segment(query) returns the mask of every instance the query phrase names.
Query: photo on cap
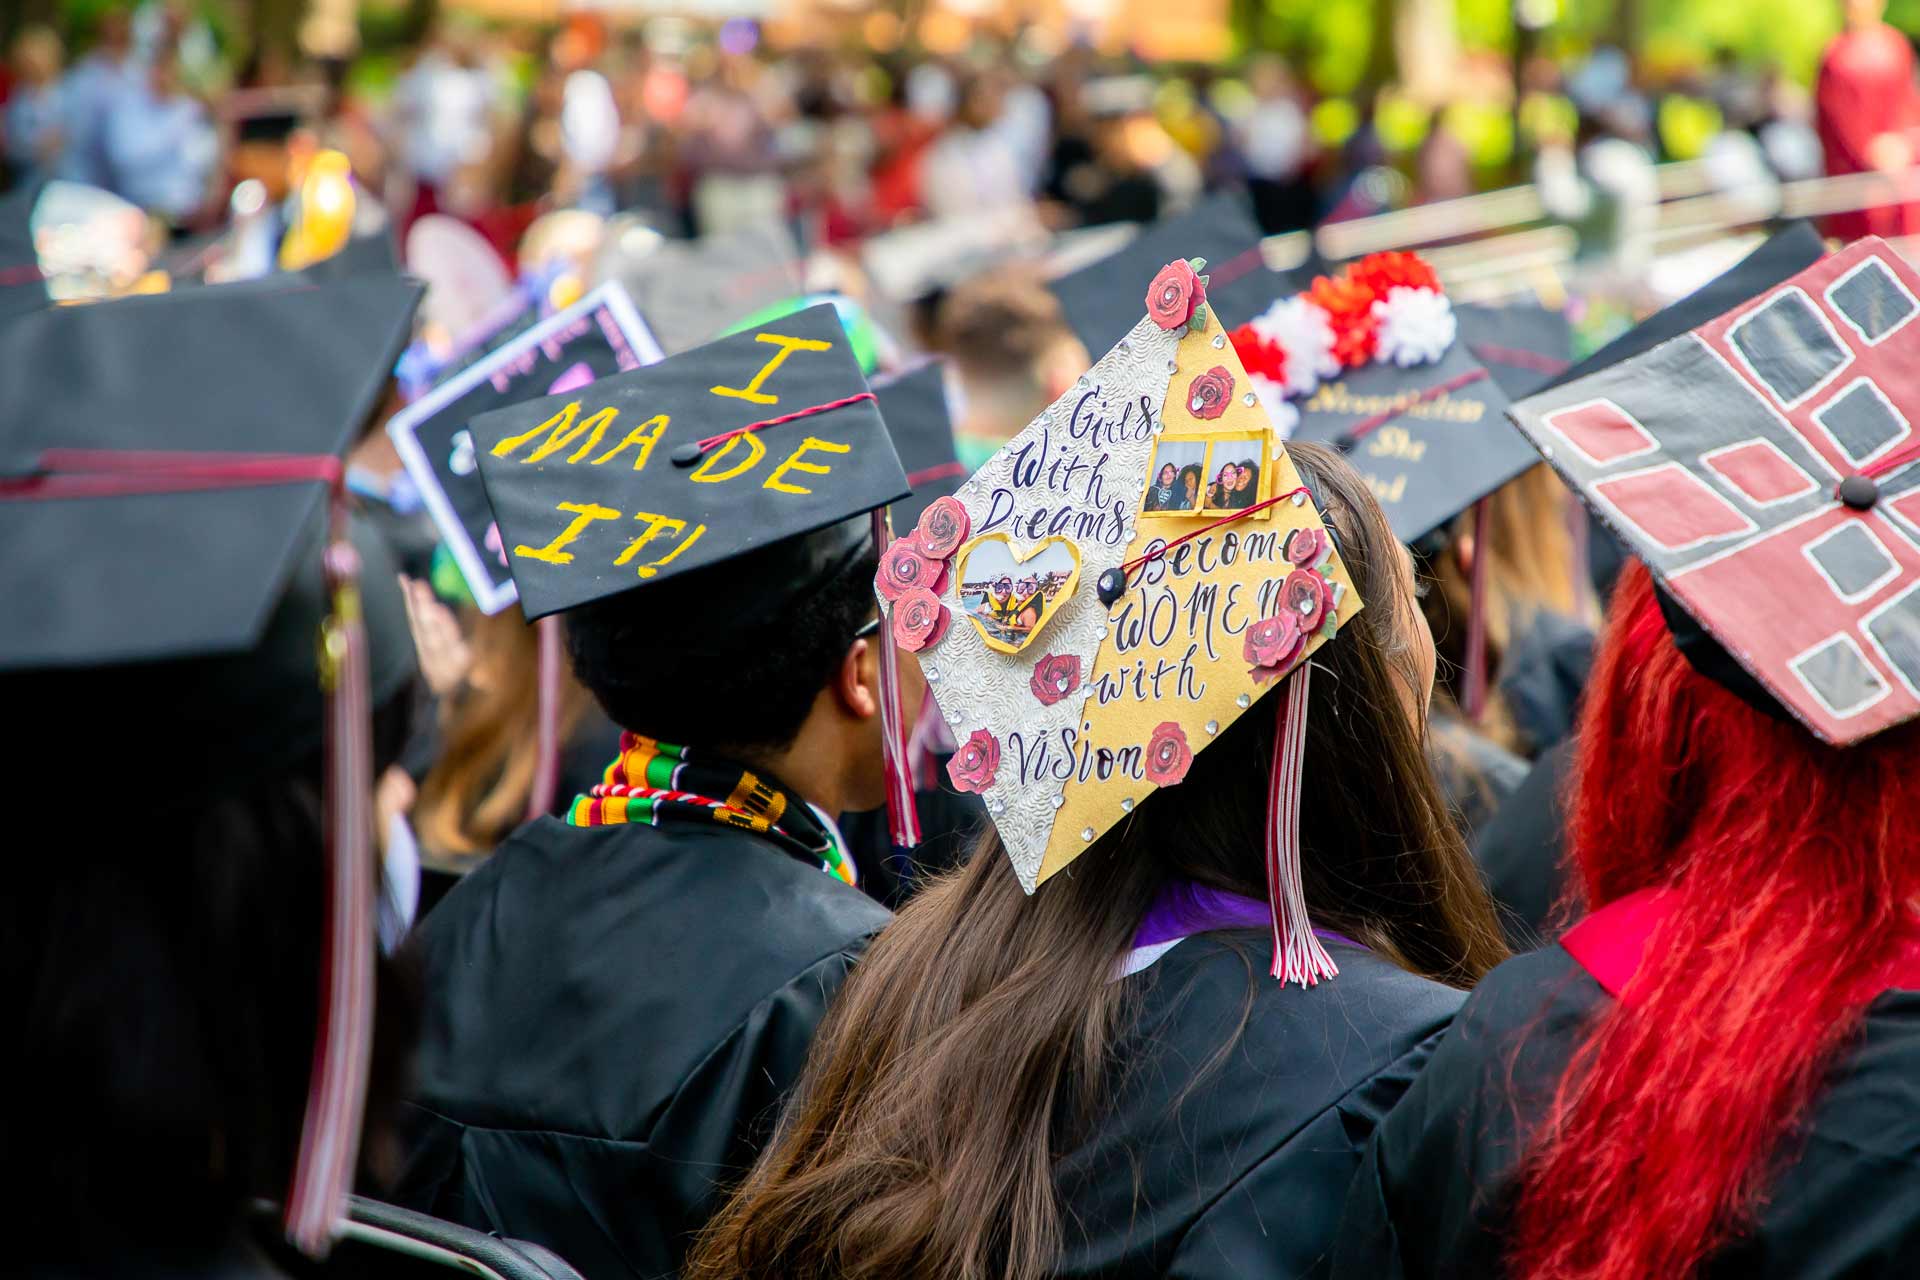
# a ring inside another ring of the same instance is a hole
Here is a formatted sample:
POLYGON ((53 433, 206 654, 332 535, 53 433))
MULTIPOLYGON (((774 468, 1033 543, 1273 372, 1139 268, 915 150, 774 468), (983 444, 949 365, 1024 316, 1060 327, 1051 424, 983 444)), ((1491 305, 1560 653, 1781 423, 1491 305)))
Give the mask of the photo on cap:
POLYGON ((1210 445, 1207 440, 1162 436, 1153 453, 1150 481, 1144 493, 1141 514, 1148 516, 1190 516, 1199 512, 1208 493, 1210 445))
POLYGON ((959 594, 963 609, 989 647, 1008 653, 1018 653, 1036 638, 1064 596, 1072 595, 1080 570, 1078 549, 1065 539, 1049 539, 1026 558, 1016 556, 1006 534, 990 534, 973 540, 962 548, 958 558, 959 594))

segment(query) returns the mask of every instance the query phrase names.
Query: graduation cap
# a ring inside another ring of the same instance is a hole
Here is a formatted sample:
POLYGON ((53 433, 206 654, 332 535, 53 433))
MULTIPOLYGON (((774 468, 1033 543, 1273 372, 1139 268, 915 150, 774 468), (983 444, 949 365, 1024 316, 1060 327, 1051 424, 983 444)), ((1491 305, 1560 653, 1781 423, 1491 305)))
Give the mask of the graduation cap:
POLYGON ((561 312, 533 325, 444 381, 394 416, 387 429, 405 468, 416 485, 476 604, 486 613, 496 613, 518 598, 505 551, 478 471, 477 450, 468 424, 483 413, 561 392, 572 395, 600 379, 660 360, 661 352, 619 285, 608 283, 561 312))
MULTIPOLYGON (((474 417, 469 424, 476 459, 524 610, 532 619, 727 561, 773 543, 833 526, 907 496, 909 486, 834 307, 823 304, 634 371, 474 417)), ((741 583, 742 593, 777 592, 780 584, 741 583)))
POLYGON ((610 226, 596 264, 597 276, 621 283, 667 354, 674 355, 708 341, 766 308, 802 294, 804 287, 800 249, 785 226, 777 223, 752 224, 690 241, 669 240, 637 220, 622 218, 610 226))
POLYGON ((1709 288, 1725 293, 1747 284, 1748 294, 1726 311, 1630 359, 1530 397, 1515 407, 1514 419, 1596 513, 1655 573, 1676 639, 1694 665, 1758 706, 1791 715, 1825 743, 1848 745, 1920 714, 1920 468, 1920 440, 1911 424, 1920 413, 1920 276, 1882 241, 1869 238, 1780 280, 1777 267, 1791 244, 1752 258, 1709 288))
POLYGON ((0 327, 16 316, 46 307, 51 303, 33 240, 31 216, 44 182, 28 185, 0 198, 0 327))
POLYGON ((1139 281, 1150 279, 1163 264, 1181 257, 1199 257, 1208 261, 1208 297, 1230 326, 1249 320, 1276 298, 1303 288, 1306 280, 1268 268, 1261 249, 1262 236, 1241 195, 1225 192, 1207 199, 1188 212, 1151 224, 1116 253, 1050 283, 1070 325, 1091 352, 1107 351, 1126 334, 1139 307, 1139 281))
POLYGON ((288 1237, 311 1254, 325 1253, 354 1175, 372 1024, 373 874, 369 705, 397 694, 412 676, 413 654, 397 583, 377 539, 349 526, 340 456, 376 402, 410 326, 418 288, 391 278, 281 291, 213 289, 38 311, 0 329, 0 425, 0 536, 14 552, 0 567, 0 673, 12 711, 35 730, 30 772, 131 751, 141 812, 161 820, 324 746, 328 870, 323 992, 306 1115, 284 1213, 288 1237))
POLYGON ((1472 357, 1481 363, 1508 399, 1527 395, 1566 372, 1572 363, 1572 327, 1567 315, 1561 310, 1524 300, 1498 304, 1455 304, 1460 339, 1472 357))
POLYGON ((1276 977, 1313 983, 1338 971, 1312 934, 1299 884, 1298 800, 1307 703, 1307 658, 1361 607, 1329 533, 1187 259, 1136 276, 1128 310, 1137 320, 1083 377, 950 496, 937 499, 882 557, 876 586, 895 642, 916 652, 932 693, 959 746, 947 770, 956 788, 981 795, 1023 887, 1034 893, 1133 811, 1184 780, 1192 760, 1242 714, 1280 714, 1282 752, 1270 801, 1268 850, 1276 977), (1228 598, 1251 602, 1243 615, 1211 605, 1228 598))
POLYGON ((882 416, 912 492, 890 506, 895 529, 912 529, 927 505, 936 498, 954 492, 969 474, 957 455, 947 397, 944 364, 931 360, 912 370, 874 381, 872 386, 882 416))

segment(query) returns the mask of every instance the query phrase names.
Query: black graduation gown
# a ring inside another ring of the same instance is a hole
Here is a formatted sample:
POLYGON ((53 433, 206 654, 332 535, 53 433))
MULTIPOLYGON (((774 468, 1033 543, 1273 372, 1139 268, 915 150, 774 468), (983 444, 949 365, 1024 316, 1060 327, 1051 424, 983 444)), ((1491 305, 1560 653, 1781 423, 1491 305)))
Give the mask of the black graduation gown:
POLYGON ((1565 797, 1575 745, 1571 738, 1546 751, 1473 838, 1473 849, 1498 910, 1509 945, 1516 950, 1531 950, 1556 934, 1552 917, 1568 886, 1564 843, 1565 797))
MULTIPOLYGON (((1435 1280, 1503 1275, 1501 1236, 1512 1209, 1511 1173, 1526 1133, 1519 1117, 1540 1117, 1590 1016, 1611 998, 1558 944, 1508 961, 1482 981, 1397 1109, 1381 1125, 1352 1187, 1333 1272, 1341 1280, 1435 1280)), ((1699 1280, 1920 1276, 1920 992, 1887 992, 1869 1006, 1863 1039, 1835 1067, 1802 1135, 1789 1143, 1798 1154, 1775 1175, 1757 1227, 1710 1262, 1699 1280)))
POLYGON ((726 1189, 749 1165, 802 1066, 814 1030, 856 956, 889 915, 864 895, 760 836, 717 824, 687 822, 578 828, 544 817, 528 824, 458 885, 416 931, 410 944, 423 966, 426 998, 416 1084, 405 1118, 409 1152, 393 1198, 409 1208, 548 1247, 591 1278, 671 1275, 726 1189))
POLYGON ((1056 1169, 1068 1231, 1059 1277, 1295 1277, 1324 1275, 1346 1189, 1371 1130, 1406 1089, 1438 1032, 1461 1004, 1463 993, 1412 975, 1358 947, 1330 944, 1340 975, 1312 989, 1281 985, 1267 974, 1272 943, 1263 931, 1235 930, 1189 937, 1128 982, 1143 985, 1140 1019, 1115 1056, 1122 1065, 1096 1131, 1069 1150, 1056 1169))

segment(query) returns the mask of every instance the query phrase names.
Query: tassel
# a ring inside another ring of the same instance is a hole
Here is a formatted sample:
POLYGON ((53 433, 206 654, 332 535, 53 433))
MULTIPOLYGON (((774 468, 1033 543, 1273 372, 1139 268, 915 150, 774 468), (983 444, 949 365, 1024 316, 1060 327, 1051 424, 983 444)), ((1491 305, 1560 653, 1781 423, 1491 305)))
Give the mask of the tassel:
POLYGON ((1488 677, 1486 653, 1487 639, 1486 595, 1489 552, 1490 513, 1489 500, 1482 498, 1474 507, 1473 560, 1470 570, 1470 597, 1462 709, 1469 722, 1478 724, 1485 709, 1488 677))
POLYGON ((1302 664, 1287 680, 1279 699, 1276 739, 1270 783, 1266 839, 1267 870, 1274 945, 1273 977, 1307 987, 1336 976, 1339 969, 1311 927, 1304 894, 1299 836, 1301 789, 1311 664, 1302 664))
POLYGON ((916 791, 932 790, 940 786, 939 756, 953 753, 957 744, 929 688, 924 692, 919 714, 907 747, 913 786, 916 791))
POLYGON ((562 622, 556 614, 537 620, 537 695, 535 768, 525 816, 530 820, 549 813, 554 803, 558 782, 559 757, 558 726, 562 678, 562 622))
MULTIPOLYGON (((883 621, 878 634, 880 650, 879 669, 883 760, 886 782, 890 838, 895 849, 908 850, 915 848, 921 841, 909 759, 906 751, 898 683, 898 652, 891 628, 883 621)), ((885 507, 871 512, 872 532, 876 556, 883 556, 891 540, 889 517, 885 507)))
POLYGON ((287 1238, 307 1256, 321 1259, 329 1251, 355 1175, 370 1059, 374 993, 372 794, 368 653, 357 584, 359 557, 345 535, 345 514, 336 489, 333 531, 324 559, 333 610, 322 631, 321 679, 325 700, 325 809, 328 887, 325 909, 318 1017, 309 1094, 283 1222, 287 1238))

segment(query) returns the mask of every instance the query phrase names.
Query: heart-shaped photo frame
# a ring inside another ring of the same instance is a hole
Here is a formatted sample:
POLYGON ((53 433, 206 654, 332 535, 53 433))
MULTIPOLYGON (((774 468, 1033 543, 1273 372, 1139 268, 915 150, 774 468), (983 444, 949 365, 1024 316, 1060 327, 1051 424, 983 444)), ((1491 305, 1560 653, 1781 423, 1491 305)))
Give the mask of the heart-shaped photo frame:
POLYGON ((960 548, 955 561, 955 591, 964 612, 989 648, 1011 654, 1022 652, 1071 598, 1080 575, 1080 549, 1066 538, 1055 536, 1041 540, 1024 555, 1016 554, 1007 533, 991 533, 973 539, 960 548))

